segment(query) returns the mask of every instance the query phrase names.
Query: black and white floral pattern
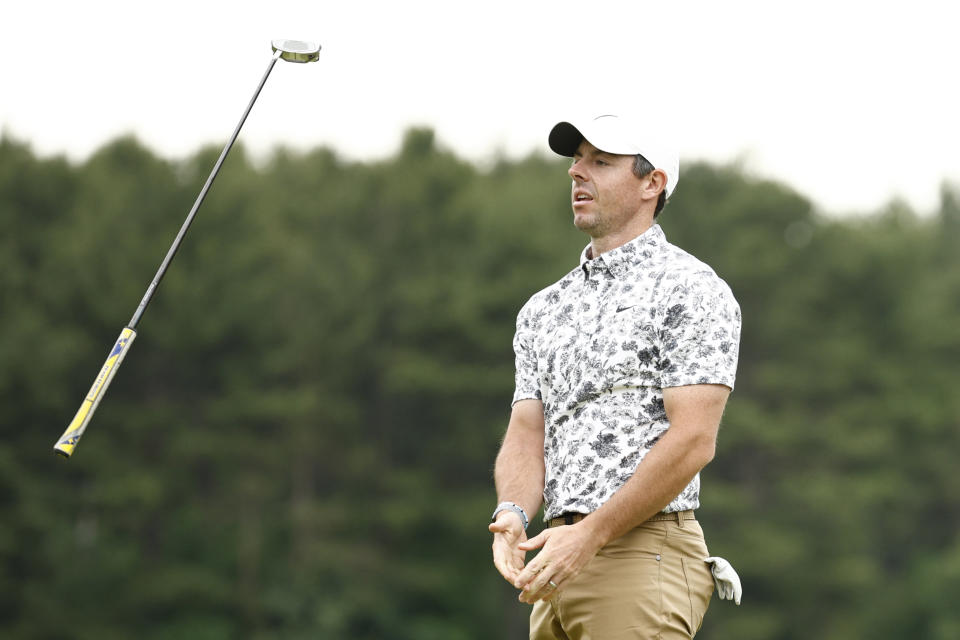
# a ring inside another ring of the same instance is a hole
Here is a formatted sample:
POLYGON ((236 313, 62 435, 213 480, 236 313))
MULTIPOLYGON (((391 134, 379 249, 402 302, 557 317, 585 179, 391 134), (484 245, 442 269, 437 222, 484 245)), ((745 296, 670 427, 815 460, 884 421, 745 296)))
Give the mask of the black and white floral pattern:
MULTIPOLYGON (((669 427, 664 405, 662 388, 707 383, 734 386, 741 325, 740 308, 726 283, 708 266, 667 241, 659 225, 654 225, 637 239, 590 260, 587 247, 581 257, 581 264, 558 282, 534 295, 519 312, 514 345, 516 356, 516 388, 513 400, 538 399, 543 402, 545 422, 545 517, 549 519, 566 512, 592 513, 631 477, 638 464, 669 427)), ((671 512, 699 507, 699 474, 664 511, 671 512)))

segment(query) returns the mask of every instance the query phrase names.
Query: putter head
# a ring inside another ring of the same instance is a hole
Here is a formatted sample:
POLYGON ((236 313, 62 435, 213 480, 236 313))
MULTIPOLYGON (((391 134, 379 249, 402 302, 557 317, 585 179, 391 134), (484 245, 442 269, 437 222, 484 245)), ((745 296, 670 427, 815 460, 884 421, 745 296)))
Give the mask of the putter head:
POLYGON ((317 61, 319 57, 320 45, 315 43, 292 40, 273 40, 271 44, 273 52, 280 52, 280 58, 287 61, 301 63, 317 61))

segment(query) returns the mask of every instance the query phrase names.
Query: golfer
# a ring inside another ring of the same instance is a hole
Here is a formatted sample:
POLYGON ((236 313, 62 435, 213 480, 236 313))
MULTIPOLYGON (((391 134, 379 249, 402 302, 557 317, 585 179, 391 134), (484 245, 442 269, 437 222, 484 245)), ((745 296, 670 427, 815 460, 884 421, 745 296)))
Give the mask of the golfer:
POLYGON ((498 503, 491 526, 494 565, 519 592, 520 601, 531 604, 530 639, 553 639, 692 638, 700 626, 714 587, 706 544, 694 511, 699 507, 700 470, 713 458, 720 420, 735 377, 741 324, 740 309, 728 286, 709 266, 668 242, 656 219, 678 184, 679 156, 651 123, 610 114, 555 125, 548 138, 554 152, 571 158, 573 224, 591 238, 576 267, 557 282, 532 296, 518 314, 515 338, 516 382, 511 418, 494 468, 498 503), (547 529, 527 540, 526 526, 542 504, 547 529), (540 550, 526 565, 526 551, 540 550))

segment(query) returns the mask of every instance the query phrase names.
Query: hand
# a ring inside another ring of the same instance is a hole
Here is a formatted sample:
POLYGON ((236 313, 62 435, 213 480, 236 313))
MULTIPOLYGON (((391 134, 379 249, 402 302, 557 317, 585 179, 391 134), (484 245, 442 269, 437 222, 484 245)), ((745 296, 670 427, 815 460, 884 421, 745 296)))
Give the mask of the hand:
POLYGON ((513 584, 524 567, 526 552, 518 548, 519 544, 527 540, 520 516, 514 512, 507 509, 499 513, 496 521, 490 524, 488 528, 494 535, 492 547, 495 567, 507 581, 513 584))
POLYGON ((709 557, 704 560, 711 565, 711 570, 720 599, 727 599, 734 600, 736 605, 740 605, 742 593, 742 586, 738 575, 730 563, 726 560, 720 557, 709 557))
POLYGON ((522 591, 518 600, 531 604, 539 600, 551 598, 561 589, 565 582, 575 577, 596 554, 600 547, 595 541, 588 528, 583 527, 585 521, 574 525, 548 528, 533 538, 519 545, 519 549, 527 551, 543 547, 541 551, 519 575, 513 585, 522 591))

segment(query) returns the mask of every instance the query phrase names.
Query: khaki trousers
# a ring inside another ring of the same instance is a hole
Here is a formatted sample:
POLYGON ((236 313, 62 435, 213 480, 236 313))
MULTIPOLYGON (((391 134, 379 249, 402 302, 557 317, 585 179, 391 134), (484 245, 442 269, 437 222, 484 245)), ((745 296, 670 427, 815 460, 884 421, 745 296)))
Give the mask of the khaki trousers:
POLYGON ((548 601, 539 601, 532 608, 529 640, 616 640, 692 638, 699 629, 714 587, 711 571, 704 559, 709 556, 700 525, 696 520, 674 520, 648 521, 602 548, 577 576, 563 585, 558 593, 548 601))

